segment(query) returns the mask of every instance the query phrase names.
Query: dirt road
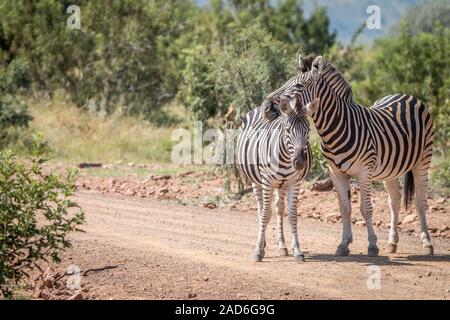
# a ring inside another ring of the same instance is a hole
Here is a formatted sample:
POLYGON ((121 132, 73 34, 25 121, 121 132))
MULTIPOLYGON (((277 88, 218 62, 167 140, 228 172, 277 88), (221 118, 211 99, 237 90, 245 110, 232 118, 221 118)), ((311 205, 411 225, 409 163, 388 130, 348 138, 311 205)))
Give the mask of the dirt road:
MULTIPOLYGON (((274 216, 269 226, 266 259, 261 263, 255 263, 249 258, 253 251, 257 233, 257 219, 256 215, 172 204, 168 202, 86 192, 79 192, 76 199, 86 212, 87 224, 84 228, 85 233, 78 232, 72 235, 73 247, 65 254, 60 269, 75 263, 83 270, 111 265, 118 266, 114 269, 88 273, 81 281, 88 289, 92 298, 109 299, 345 299, 432 299, 450 299, 450 244, 448 239, 435 239, 436 256, 422 256, 419 238, 401 233, 398 253, 388 255, 381 249, 381 257, 371 258, 366 257, 366 236, 363 228, 354 228, 354 242, 351 247, 352 253, 347 257, 335 257, 333 253, 341 234, 341 225, 322 223, 307 219, 299 219, 299 230, 301 246, 305 252, 307 261, 303 263, 296 263, 293 257, 281 257, 276 254, 274 216), (379 266, 381 289, 367 289, 368 269, 370 265, 379 266)), ((386 229, 378 231, 380 249, 386 244, 387 234, 386 229)), ((285 231, 286 239, 290 239, 288 227, 285 231)))

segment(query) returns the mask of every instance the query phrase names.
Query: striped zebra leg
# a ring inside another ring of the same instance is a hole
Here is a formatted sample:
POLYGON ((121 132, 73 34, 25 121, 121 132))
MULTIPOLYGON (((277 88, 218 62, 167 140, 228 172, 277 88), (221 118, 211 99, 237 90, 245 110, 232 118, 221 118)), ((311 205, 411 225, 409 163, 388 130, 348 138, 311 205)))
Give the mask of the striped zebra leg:
POLYGON ((350 189, 350 176, 338 171, 335 172, 330 168, 332 180, 337 192, 339 203, 340 211, 342 216, 343 230, 342 239, 336 250, 335 255, 340 256, 347 256, 350 252, 348 245, 353 241, 351 225, 351 212, 350 189))
POLYGON ((398 225, 398 220, 401 203, 401 196, 399 182, 397 178, 389 181, 384 181, 384 185, 387 192, 389 196, 389 204, 391 212, 391 221, 390 228, 388 245, 386 249, 388 253, 395 253, 397 249, 397 244, 399 240, 398 225))
POLYGON ((258 216, 262 214, 263 202, 262 188, 261 186, 254 183, 252 183, 252 187, 254 196, 257 203, 257 206, 258 216))
POLYGON ((360 189, 361 194, 360 209, 363 216, 366 222, 368 237, 369 244, 368 249, 368 256, 378 256, 379 250, 377 244, 377 237, 375 233, 372 221, 372 215, 373 211, 371 201, 372 180, 369 173, 365 170, 363 170, 358 177, 358 181, 360 189))
POLYGON ((299 190, 299 185, 294 185, 289 188, 288 193, 288 216, 291 228, 292 238, 292 247, 294 256, 297 261, 305 261, 304 254, 300 249, 300 246, 298 238, 297 221, 298 216, 297 211, 298 196, 299 190))
POLYGON ((264 250, 266 245, 265 235, 265 231, 268 224, 270 220, 271 214, 271 206, 273 193, 273 189, 270 184, 263 180, 262 191, 262 210, 260 210, 258 214, 259 220, 259 232, 258 239, 256 245, 256 251, 252 259, 257 262, 261 262, 264 256, 265 252, 264 250))
POLYGON ((285 211, 286 189, 282 188, 277 191, 276 203, 277 225, 277 244, 278 250, 280 255, 284 256, 288 256, 288 251, 285 244, 285 240, 283 226, 283 216, 285 211))
POLYGON ((425 254, 432 255, 434 254, 434 250, 429 232, 426 220, 427 200, 428 176, 428 168, 423 168, 419 167, 412 170, 414 177, 414 182, 416 193, 416 208, 419 218, 421 225, 421 237, 423 249, 425 254))

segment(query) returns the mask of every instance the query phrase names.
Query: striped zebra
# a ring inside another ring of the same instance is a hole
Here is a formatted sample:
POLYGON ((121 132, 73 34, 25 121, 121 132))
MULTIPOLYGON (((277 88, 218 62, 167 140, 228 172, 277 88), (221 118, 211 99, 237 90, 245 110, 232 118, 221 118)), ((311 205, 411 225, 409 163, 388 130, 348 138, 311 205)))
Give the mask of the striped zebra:
MULTIPOLYGON (((256 246, 256 251, 253 257, 254 261, 260 262, 264 256, 265 242, 265 231, 271 216, 271 207, 274 190, 277 189, 276 205, 277 223, 277 244, 280 254, 287 256, 288 252, 285 243, 283 228, 286 194, 288 202, 288 218, 290 223, 292 236, 292 247, 296 260, 304 262, 304 255, 300 249, 297 231, 297 205, 300 182, 305 178, 311 166, 312 158, 310 146, 308 141, 309 125, 305 109, 300 103, 299 97, 294 96, 294 98, 280 99, 281 116, 271 121, 265 119, 261 110, 257 108, 249 112, 244 121, 237 140, 236 161, 240 172, 252 182, 253 192, 257 202, 259 225, 259 234, 256 246)), ((272 101, 266 100, 265 105, 275 103, 272 101)))
MULTIPOLYGON (((398 218, 401 202, 401 196, 398 178, 405 174, 404 195, 404 202, 406 209, 410 205, 415 188, 417 214, 421 224, 421 237, 424 253, 432 255, 434 251, 431 242, 426 220, 428 172, 432 156, 433 131, 431 118, 424 103, 411 95, 403 94, 392 94, 377 101, 370 109, 356 103, 353 98, 351 86, 331 63, 318 56, 308 66, 300 56, 299 65, 305 70, 289 80, 280 88, 269 95, 268 99, 274 101, 285 95, 301 96, 302 103, 306 103, 316 98, 321 99, 319 104, 311 104, 307 112, 311 117, 321 139, 322 152, 329 165, 332 177, 338 196, 343 225, 343 233, 342 240, 336 251, 336 255, 344 256, 350 253, 348 246, 352 241, 351 221, 350 178, 357 177, 360 190, 360 208, 367 225, 369 246, 368 256, 377 256, 379 251, 372 221, 371 189, 373 181, 383 181, 388 194, 391 213, 391 223, 387 251, 395 254, 399 240, 398 227, 398 218)), ((270 119, 274 109, 265 107, 262 111, 270 119)))

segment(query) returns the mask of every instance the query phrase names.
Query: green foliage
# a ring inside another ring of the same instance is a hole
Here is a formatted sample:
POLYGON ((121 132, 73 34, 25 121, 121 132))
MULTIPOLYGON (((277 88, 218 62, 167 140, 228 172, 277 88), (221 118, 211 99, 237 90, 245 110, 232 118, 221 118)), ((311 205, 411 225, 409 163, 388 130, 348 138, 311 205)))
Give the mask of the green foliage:
POLYGON ((208 119, 218 113, 218 102, 214 93, 214 88, 215 82, 210 73, 210 69, 214 64, 213 58, 205 58, 207 55, 207 49, 203 46, 198 46, 190 49, 186 49, 184 52, 186 55, 186 66, 183 72, 183 77, 184 81, 178 96, 180 100, 194 115, 198 119, 208 119))
POLYGON ((66 236, 84 221, 84 214, 77 204, 70 199, 76 189, 75 185, 76 171, 69 171, 63 180, 56 173, 44 173, 43 166, 46 160, 43 156, 46 145, 40 137, 36 137, 30 162, 22 162, 17 160, 9 150, 1 151, 0 156, 0 278, 0 290, 3 296, 10 297, 12 293, 12 287, 20 282, 27 274, 27 270, 38 266, 39 261, 50 259, 58 263, 60 252, 71 245, 66 236))
POLYGON ((144 1, 136 0, 103 2, 82 0, 72 2, 52 0, 34 1, 19 0, 0 2, 0 64, 9 64, 18 59, 27 63, 27 74, 32 81, 34 89, 48 91, 52 96, 59 89, 64 89, 78 106, 96 111, 103 110, 109 113, 148 114, 156 108, 171 100, 178 92, 186 62, 186 51, 193 50, 199 46, 208 49, 221 48, 234 42, 234 28, 252 26, 258 20, 263 21, 260 26, 279 40, 285 42, 291 53, 296 52, 299 45, 305 44, 306 51, 324 49, 335 40, 328 32, 328 19, 323 9, 317 9, 308 21, 304 21, 302 7, 293 0, 280 1, 275 4, 268 0, 242 1, 229 1, 212 0, 209 6, 200 7, 194 1, 176 0, 167 1, 159 0, 144 1), (69 16, 65 11, 70 4, 79 5, 81 13, 81 30, 68 29, 65 22, 69 16))
POLYGON ((431 177, 433 184, 439 187, 449 190, 450 188, 450 160, 449 158, 444 156, 444 157, 439 160, 433 167, 433 169, 431 173, 431 177))
POLYGON ((28 122, 31 118, 28 114, 26 105, 15 98, 9 95, 3 96, 0 95, 0 147, 7 142, 9 132, 8 130, 12 127, 20 127, 27 126, 28 122))
POLYGON ((312 166, 309 173, 309 177, 311 178, 320 179, 325 177, 329 174, 327 162, 323 156, 321 151, 320 142, 314 141, 310 141, 311 148, 313 161, 312 166))
MULTIPOLYGON (((437 22, 444 26, 450 26, 450 4, 448 1, 436 0, 421 0, 419 4, 410 8, 405 15, 404 19, 408 22, 409 29, 413 34, 417 34, 421 32, 432 33, 434 30, 437 22)), ((394 27, 394 31, 398 32, 401 28, 401 24, 394 27)))
POLYGON ((52 0, 30 2, 21 0, 12 2, 1 2, 0 9, 2 37, 7 45, 15 43, 8 48, 9 58, 19 57, 28 62, 34 87, 54 94, 60 88, 64 89, 76 104, 95 110, 104 110, 110 113, 117 111, 128 113, 148 113, 150 109, 158 106, 176 93, 179 79, 178 69, 183 62, 177 58, 180 37, 190 28, 187 18, 196 7, 189 1, 176 0, 168 2, 159 0, 144 2, 136 0, 122 1, 110 1, 107 5, 99 1, 75 1, 81 8, 81 30, 70 29, 66 27, 66 20, 69 16, 65 11, 69 3, 52 0))
POLYGON ((284 46, 261 28, 259 24, 248 28, 236 29, 233 41, 220 50, 215 51, 211 54, 207 55, 205 47, 198 47, 187 51, 186 67, 183 73, 185 81, 180 93, 181 102, 192 110, 197 119, 205 120, 213 116, 223 116, 231 107, 235 115, 233 119, 228 119, 238 125, 241 117, 250 110, 259 105, 267 94, 281 84, 288 76, 288 60, 284 46))
POLYGON ((232 7, 236 13, 237 24, 241 26, 250 26, 254 24, 256 20, 260 21, 262 27, 268 32, 277 40, 284 43, 287 49, 290 54, 295 54, 300 46, 305 54, 323 52, 327 50, 336 41, 336 32, 329 33, 329 21, 325 7, 316 6, 308 20, 304 16, 303 6, 302 2, 295 0, 280 0, 276 1, 264 0, 255 0, 245 1, 235 0, 230 2, 232 7))
POLYGON ((336 39, 336 32, 329 33, 329 19, 327 15, 325 7, 317 7, 310 17, 305 23, 302 32, 303 33, 302 38, 303 48, 305 53, 320 53, 325 52, 335 43, 336 39))
POLYGON ((28 113, 26 104, 15 97, 15 94, 27 88, 30 84, 27 75, 27 69, 26 64, 17 59, 5 66, 0 64, 0 147, 4 146, 11 139, 10 130, 11 128, 26 127, 31 119, 28 113))

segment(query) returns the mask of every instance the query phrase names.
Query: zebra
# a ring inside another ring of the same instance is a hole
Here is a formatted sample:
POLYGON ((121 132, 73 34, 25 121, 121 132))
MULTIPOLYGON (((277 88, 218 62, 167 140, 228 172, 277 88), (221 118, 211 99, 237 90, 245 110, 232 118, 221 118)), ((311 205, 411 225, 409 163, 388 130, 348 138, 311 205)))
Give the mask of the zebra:
MULTIPOLYGON (((252 187, 257 203, 259 226, 259 233, 253 260, 257 262, 262 261, 266 244, 265 237, 265 231, 271 216, 272 197, 275 189, 277 190, 276 203, 277 225, 277 244, 279 253, 285 256, 289 254, 285 244, 283 228, 286 194, 288 202, 288 218, 290 223, 292 238, 292 247, 295 259, 299 261, 305 261, 304 255, 300 248, 297 230, 297 207, 300 182, 305 178, 309 171, 312 161, 312 154, 308 139, 309 129, 309 124, 305 110, 300 103, 299 97, 294 96, 293 98, 279 98, 282 115, 272 121, 266 120, 259 107, 254 109, 247 114, 237 139, 236 160, 239 171, 252 182, 252 187)), ((272 104, 275 102, 267 99, 264 104, 272 104)))
MULTIPOLYGON (((426 220, 428 176, 432 155, 433 143, 433 124, 425 104, 416 97, 406 94, 392 94, 377 100, 371 108, 367 108, 354 101, 351 87, 339 70, 321 56, 317 56, 311 63, 306 65, 305 60, 299 56, 299 66, 305 70, 289 80, 281 87, 268 95, 267 99, 273 101, 282 96, 296 95, 301 97, 302 103, 306 103, 315 99, 320 99, 320 104, 311 104, 307 112, 312 119, 320 137, 322 152, 330 167, 331 177, 337 192, 343 225, 342 239, 336 250, 336 255, 345 256, 350 253, 349 246, 353 239, 351 225, 350 177, 357 177, 360 190, 360 210, 366 222, 368 237, 368 256, 376 256, 380 253, 372 222, 372 210, 371 197, 372 181, 382 181, 389 196, 389 203, 391 214, 391 221, 388 244, 386 250, 390 253, 396 253, 399 239, 398 226, 398 217, 401 204, 399 177, 405 175, 404 192, 404 203, 406 210, 411 203, 414 191, 416 196, 416 209, 421 225, 421 239, 424 253, 430 255, 434 253, 426 220)), ((268 120, 273 116, 274 110, 263 103, 262 111, 268 120)))

